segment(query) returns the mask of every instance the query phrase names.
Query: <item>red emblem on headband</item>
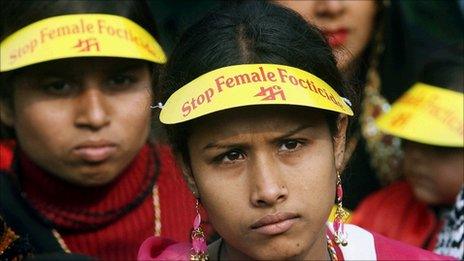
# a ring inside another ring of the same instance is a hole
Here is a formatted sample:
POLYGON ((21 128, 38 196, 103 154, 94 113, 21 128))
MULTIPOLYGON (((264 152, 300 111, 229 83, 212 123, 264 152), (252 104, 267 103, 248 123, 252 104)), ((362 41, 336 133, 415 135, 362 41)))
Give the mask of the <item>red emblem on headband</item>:
POLYGON ((283 89, 279 86, 278 85, 274 85, 266 88, 264 87, 260 87, 260 92, 253 96, 256 97, 261 96, 265 96, 262 100, 261 98, 262 101, 269 100, 276 100, 280 95, 280 99, 282 100, 286 100, 285 94, 283 89))
POLYGON ((96 38, 89 38, 84 40, 80 39, 79 39, 78 43, 73 47, 76 48, 80 48, 79 51, 80 52, 87 52, 92 50, 93 47, 96 51, 100 51, 99 43, 98 42, 96 38))
POLYGON ((410 114, 402 113, 400 114, 399 114, 394 117, 392 117, 391 121, 391 125, 395 127, 401 127, 406 123, 408 122, 411 117, 411 115, 410 114))

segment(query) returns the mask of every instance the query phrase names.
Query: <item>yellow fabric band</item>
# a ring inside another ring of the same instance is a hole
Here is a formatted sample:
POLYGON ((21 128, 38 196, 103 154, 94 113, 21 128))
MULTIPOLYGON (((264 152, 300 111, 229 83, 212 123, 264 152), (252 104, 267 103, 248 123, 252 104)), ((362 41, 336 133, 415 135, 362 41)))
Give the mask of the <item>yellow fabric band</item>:
POLYGON ((397 101, 393 105, 391 110, 377 119, 377 124, 381 130, 392 135, 417 142, 432 145, 454 147, 464 147, 463 119, 464 105, 464 97, 463 93, 453 91, 421 83, 417 83, 409 90, 397 101))
POLYGON ((76 57, 116 57, 140 59, 162 64, 166 62, 166 57, 161 47, 147 31, 132 21, 124 17, 105 14, 75 14, 52 17, 44 19, 29 25, 12 34, 3 40, 0 45, 1 60, 0 67, 0 73, 30 65, 57 59, 76 57))
POLYGON ((166 124, 174 124, 187 121, 215 112, 232 108, 254 105, 296 105, 322 109, 341 113, 353 116, 353 111, 337 93, 326 83, 315 75, 294 67, 272 64, 244 64, 220 68, 202 75, 184 86, 171 95, 161 111, 160 120, 166 124))

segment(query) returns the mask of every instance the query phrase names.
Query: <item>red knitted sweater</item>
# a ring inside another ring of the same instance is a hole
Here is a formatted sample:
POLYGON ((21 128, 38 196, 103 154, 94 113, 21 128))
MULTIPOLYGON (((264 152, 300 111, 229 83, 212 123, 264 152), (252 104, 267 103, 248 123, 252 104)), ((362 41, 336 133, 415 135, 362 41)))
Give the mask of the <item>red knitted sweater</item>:
POLYGON ((136 258, 138 249, 144 239, 154 234, 155 215, 152 188, 148 183, 154 178, 153 157, 149 154, 156 153, 160 163, 157 181, 161 219, 161 235, 179 241, 188 241, 193 220, 195 215, 194 200, 174 162, 172 154, 167 147, 158 147, 153 150, 147 145, 140 152, 123 173, 113 182, 102 187, 94 188, 84 188, 71 185, 55 178, 47 174, 33 163, 24 155, 20 155, 21 177, 22 188, 29 202, 41 215, 55 224, 70 251, 107 260, 130 260, 136 258), (105 216, 95 215, 95 213, 107 213, 111 210, 116 211, 123 208, 135 200, 144 190, 149 191, 136 207, 114 220, 105 216), (84 215, 89 211, 94 215, 84 215))

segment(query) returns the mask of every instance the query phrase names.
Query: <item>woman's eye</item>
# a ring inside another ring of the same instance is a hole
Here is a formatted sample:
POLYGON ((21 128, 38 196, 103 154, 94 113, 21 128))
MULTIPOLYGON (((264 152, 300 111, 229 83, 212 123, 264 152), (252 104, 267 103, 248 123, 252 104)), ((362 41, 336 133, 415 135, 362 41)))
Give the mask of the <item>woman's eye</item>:
POLYGON ((300 141, 294 140, 286 140, 282 142, 279 147, 279 151, 291 151, 298 150, 304 144, 300 141))
POLYGON ((42 88, 45 92, 52 94, 61 95, 68 94, 72 92, 74 87, 73 86, 71 83, 64 81, 58 81, 49 83, 43 85, 42 88))
POLYGON ((236 150, 232 150, 220 155, 213 160, 220 163, 234 163, 241 160, 245 159, 245 155, 246 156, 242 151, 236 150))
POLYGON ((116 85, 118 86, 123 85, 127 85, 132 84, 137 81, 136 80, 135 77, 128 75, 117 75, 111 78, 110 77, 109 83, 112 85, 116 85))

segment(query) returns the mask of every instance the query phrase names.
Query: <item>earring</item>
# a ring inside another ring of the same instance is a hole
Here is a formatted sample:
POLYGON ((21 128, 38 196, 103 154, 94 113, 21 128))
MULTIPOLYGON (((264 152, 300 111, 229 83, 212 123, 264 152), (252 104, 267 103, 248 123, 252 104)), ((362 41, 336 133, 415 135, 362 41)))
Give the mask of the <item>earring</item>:
POLYGON ((153 109, 160 108, 158 109, 163 109, 164 106, 162 102, 158 102, 156 105, 151 105, 150 108, 153 109))
POLYGON ((345 219, 346 219, 348 215, 347 213, 343 208, 342 202, 343 196, 343 189, 341 184, 341 180, 340 173, 338 170, 337 172, 336 196, 337 206, 335 216, 333 224, 335 244, 336 243, 339 245, 345 246, 348 244, 347 239, 347 234, 345 233, 344 226, 345 219))
POLYGON ((199 201, 197 198, 196 205, 196 212, 197 214, 194 220, 193 225, 193 230, 191 234, 192 244, 192 246, 190 258, 191 261, 203 261, 208 260, 207 247, 205 236, 205 232, 204 234, 202 227, 201 229, 201 216, 199 210, 199 201))

